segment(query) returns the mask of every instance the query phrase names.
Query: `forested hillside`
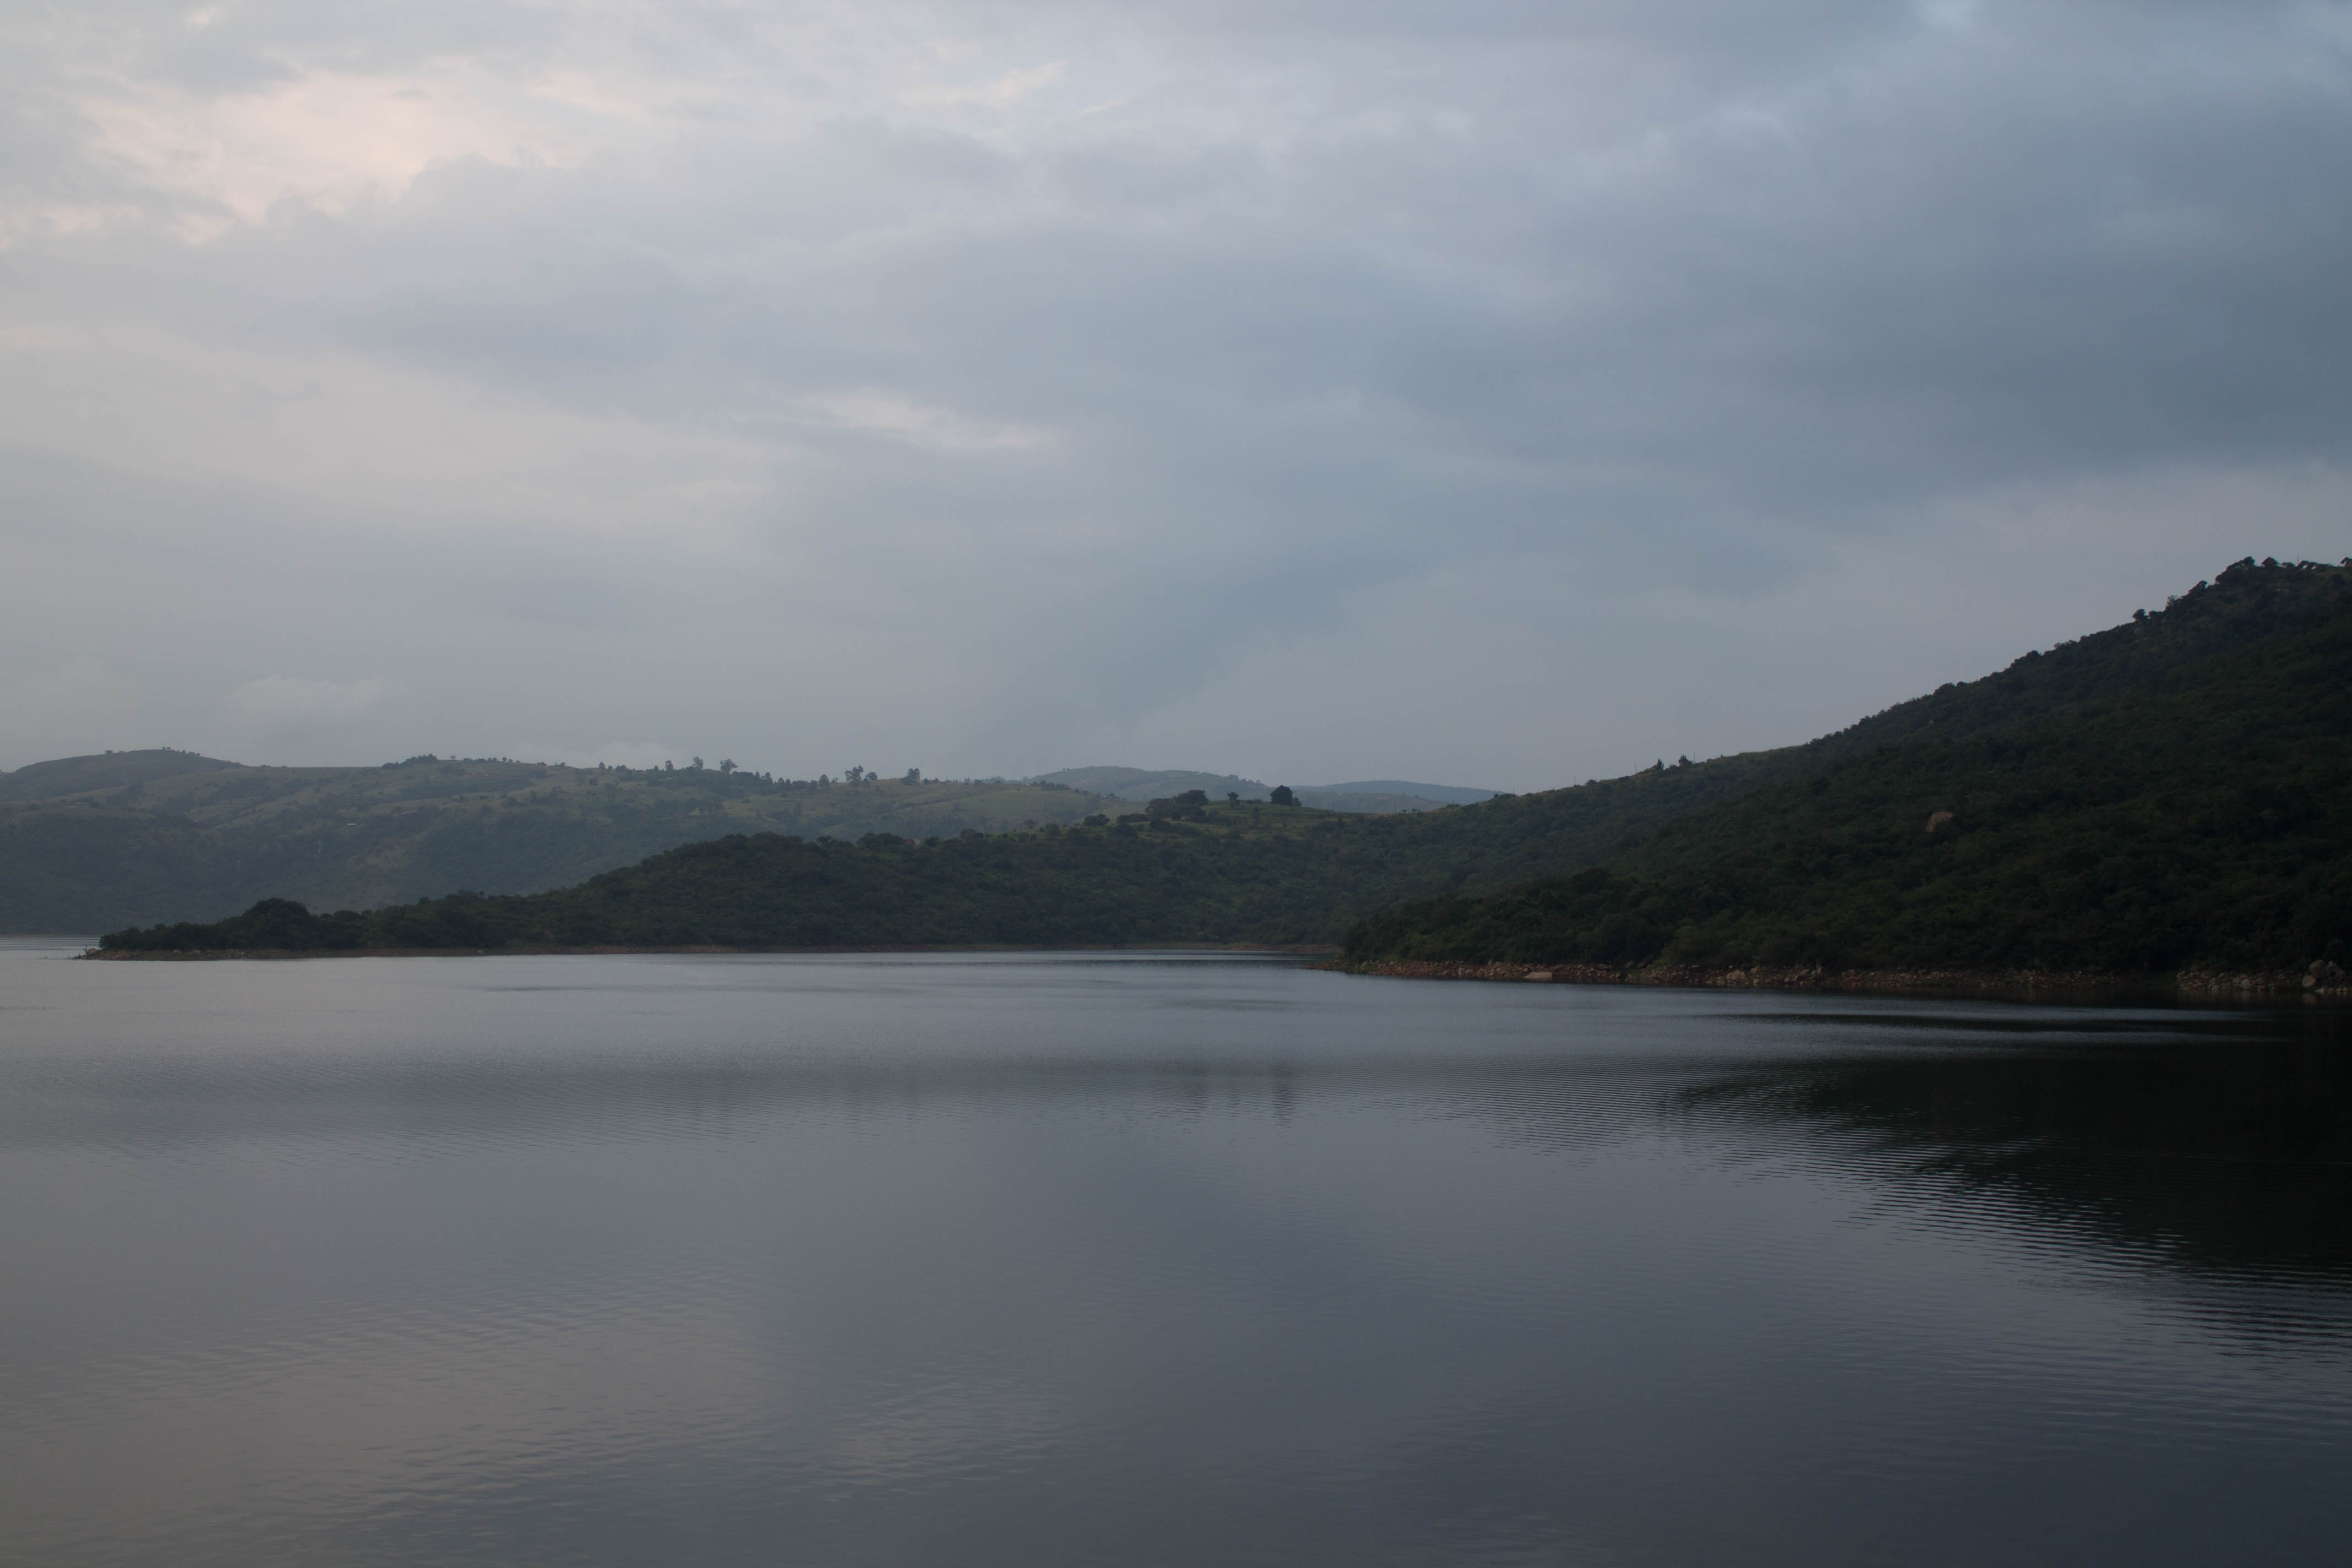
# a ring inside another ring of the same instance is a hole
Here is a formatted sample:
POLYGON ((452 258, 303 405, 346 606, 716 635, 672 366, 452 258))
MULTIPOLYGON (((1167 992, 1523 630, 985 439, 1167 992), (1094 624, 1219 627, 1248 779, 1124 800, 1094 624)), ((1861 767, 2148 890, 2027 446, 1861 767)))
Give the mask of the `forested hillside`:
POLYGON ((1350 959, 1597 956, 1611 962, 2014 964, 2142 970, 2189 962, 2304 962, 2336 940, 2344 912, 2352 637, 2352 572, 2244 563, 2156 613, 1893 709, 1808 744, 1409 816, 1370 817, 1248 804, 1162 802, 1131 819, 990 835, 874 835, 850 845, 753 834, 693 845, 563 890, 528 898, 466 898, 338 917, 278 905, 220 926, 116 933, 113 949, 681 945, 803 946, 1330 942, 1348 932, 1350 959))
MULTIPOLYGON (((295 899, 315 909, 368 909, 465 889, 493 894, 555 889, 676 846, 745 832, 856 839, 877 832, 915 838, 1071 826, 1089 816, 1139 815, 1145 803, 1104 799, 1051 782, 963 784, 871 778, 818 784, 702 769, 667 771, 583 770, 502 761, 419 759, 383 768, 248 768, 179 753, 140 752, 68 761, 77 765, 164 756, 204 764, 185 773, 0 807, 0 931, 67 931, 214 919, 267 896, 295 899)), ((1351 916, 1403 897, 1451 888, 1478 889, 1597 861, 1624 838, 1692 808, 1727 797, 1805 760, 1794 752, 1734 757, 1456 809, 1349 816, 1350 865, 1366 868, 1341 906, 1351 916)), ((64 764, 50 763, 0 776, 0 783, 64 764)), ((1328 939, 1345 928, 1321 921, 1328 939)))
MULTIPOLYGON (((1548 871, 1591 865, 1629 836, 1750 787, 1770 766, 1756 758, 1734 758, 1531 795, 1410 815, 1372 816, 1254 804, 1160 802, 1140 812, 1091 811, 1087 820, 996 835, 863 835, 856 842, 802 843, 799 836, 740 835, 682 847, 571 889, 525 898, 443 900, 352 917, 317 938, 341 946, 626 943, 793 945, 1335 942, 1354 920, 1400 900, 1451 888, 1488 889, 1548 871), (428 926, 463 904, 469 937, 446 943, 423 942, 428 926), (752 892, 749 867, 778 879, 772 895, 752 892)), ((108 939, 111 946, 255 946, 247 928, 234 923, 108 939)))
POLYGON ((1587 865, 1630 825, 1660 821, 1711 787, 1695 767, 1537 796, 1412 816, 1373 817, 1258 804, 1163 800, 1140 812, 1002 835, 866 836, 853 844, 761 833, 686 846, 574 888, 530 897, 448 899, 331 918, 278 910, 261 928, 246 917, 208 927, 185 926, 108 937, 110 947, 677 945, 821 946, 1190 942, 1329 943, 1356 919, 1405 896, 1451 886, 1491 887, 1551 865, 1587 865))
POLYGON ((1353 964, 1512 962, 1711 967, 2021 968, 2150 974, 2181 968, 2272 969, 2344 958, 2352 921, 2352 572, 2242 563, 2161 614, 2024 661, 1992 680, 1941 692, 1846 733, 1879 744, 1839 745, 1826 768, 1665 825, 1594 870, 1467 898, 1441 898, 1381 913, 1349 932, 1344 956, 1353 964))
MULTIPOLYGON (((0 774, 0 931, 105 930, 123 923, 212 920, 270 895, 326 908, 373 908, 467 889, 497 894, 557 889, 676 846, 748 831, 850 839, 882 831, 908 837, 1014 831, 1141 808, 1142 795, 1082 787, 1059 775, 1016 783, 871 776, 784 781, 734 768, 583 769, 500 759, 417 758, 385 767, 253 767, 189 752, 158 749, 58 759, 0 774)), ((1342 809, 1372 813, 1433 809, 1433 802, 1388 793, 1333 793, 1342 809)), ((1135 770, 1091 770, 1174 783, 1156 792, 1170 796, 1210 775, 1144 774, 1135 770)))

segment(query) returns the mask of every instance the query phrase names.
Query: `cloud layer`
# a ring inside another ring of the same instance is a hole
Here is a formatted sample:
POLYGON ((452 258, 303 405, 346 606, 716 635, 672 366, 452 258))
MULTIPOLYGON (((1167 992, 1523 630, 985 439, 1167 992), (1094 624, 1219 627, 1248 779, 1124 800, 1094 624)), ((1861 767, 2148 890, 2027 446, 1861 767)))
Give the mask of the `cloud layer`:
POLYGON ((2338 557, 2352 540, 2352 6, 2319 4, 1376 4, 1010 5, 223 4, 198 8, 102 2, 0 26, 0 501, 8 534, 0 763, 93 744, 172 743, 301 761, 625 746, 648 734, 798 774, 860 760, 957 775, 1115 761, 1291 777, 1431 776, 1522 789, 1805 735, 2158 601, 2242 554, 2338 557))

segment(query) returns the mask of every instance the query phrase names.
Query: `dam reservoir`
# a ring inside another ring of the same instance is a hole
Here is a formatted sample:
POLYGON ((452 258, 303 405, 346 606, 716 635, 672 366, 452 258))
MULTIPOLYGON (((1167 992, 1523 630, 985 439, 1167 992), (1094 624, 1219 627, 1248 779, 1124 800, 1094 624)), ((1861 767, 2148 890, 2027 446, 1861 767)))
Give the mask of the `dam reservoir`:
POLYGON ((2317 1563, 2352 1536, 2352 1030, 2329 1008, 2159 1009, 1350 978, 1275 959, 1172 953, 631 956, 85 964, 63 943, 9 938, 0 951, 0 1560, 45 1564, 1637 1564, 2317 1563))

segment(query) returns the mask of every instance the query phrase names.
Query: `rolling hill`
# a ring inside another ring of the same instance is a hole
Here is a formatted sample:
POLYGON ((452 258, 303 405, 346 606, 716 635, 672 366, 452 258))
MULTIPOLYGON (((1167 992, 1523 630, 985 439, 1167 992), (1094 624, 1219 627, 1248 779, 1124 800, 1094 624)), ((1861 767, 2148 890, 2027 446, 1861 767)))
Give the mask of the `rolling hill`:
MULTIPOLYGON (((509 760, 422 757, 383 767, 257 767, 163 748, 40 762, 0 775, 0 931, 99 931, 125 923, 214 920, 271 894, 324 908, 372 908, 467 889, 499 894, 556 889, 679 845, 745 831, 853 838, 882 831, 912 837, 1067 824, 1210 784, 1248 784, 1204 774, 1074 769, 1072 773, 1121 774, 1127 786, 1096 792, 1063 774, 1030 781, 782 781, 742 771, 583 769, 509 760)), ((1361 813, 1433 809, 1437 802, 1339 786, 1327 797, 1361 813)))
POLYGON ((2304 963, 2347 931, 2346 827, 2352 826, 2352 570, 2243 562, 2155 613, 1906 703, 1804 745, 1674 766, 1528 796, 1380 817, 1219 802, 1107 825, 814 844, 774 834, 732 834, 536 897, 449 899, 346 917, 278 905, 217 926, 115 933, 113 950, 635 945, 797 946, 1347 942, 1356 964, 1512 952, 1702 963, 1914 962, 2143 970, 2195 963, 2304 963))
POLYGON ((33 763, 11 772, 0 773, 0 803, 39 801, 110 790, 133 791, 149 783, 200 773, 238 768, 239 764, 187 752, 163 748, 140 751, 112 752, 33 763))
POLYGON ((1106 806, 1087 795, 1051 785, 864 779, 857 784, 778 780, 741 771, 583 769, 503 760, 417 758, 380 767, 249 767, 179 752, 140 751, 37 763, 0 776, 0 931, 96 931, 124 923, 215 919, 273 894, 328 908, 371 908, 465 889, 515 894, 560 887, 678 845, 748 830, 849 837, 879 831, 916 834, 996 831, 1075 820, 1106 806))

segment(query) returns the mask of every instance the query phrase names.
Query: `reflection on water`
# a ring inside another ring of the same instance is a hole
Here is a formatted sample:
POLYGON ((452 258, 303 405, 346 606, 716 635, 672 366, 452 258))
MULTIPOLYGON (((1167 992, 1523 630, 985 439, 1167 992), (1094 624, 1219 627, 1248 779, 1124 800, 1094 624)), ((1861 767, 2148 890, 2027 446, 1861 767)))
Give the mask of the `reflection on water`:
POLYGON ((1965 1020, 1781 1016, 1776 1025, 1812 1028, 1991 1034, 1997 1048, 1875 1054, 1728 1074, 1691 1093, 1692 1104, 1725 1108, 1790 1130, 1832 1161, 1895 1184, 1974 1203, 2000 1205, 2014 1220, 2078 1236, 2084 1247, 2218 1278, 2340 1289, 2352 1285, 2352 1035, 2342 1014, 2316 1011, 2296 1016, 2177 1014, 2170 1016, 2045 1020, 2010 1030, 2000 1017, 1965 1020))
POLYGON ((0 947, 0 1560, 47 1563, 2305 1563, 2328 1560, 2352 1523, 2352 1047, 2335 1015, 2124 1011, 1349 980, 1270 962, 1097 955, 89 965, 23 942, 0 947))

